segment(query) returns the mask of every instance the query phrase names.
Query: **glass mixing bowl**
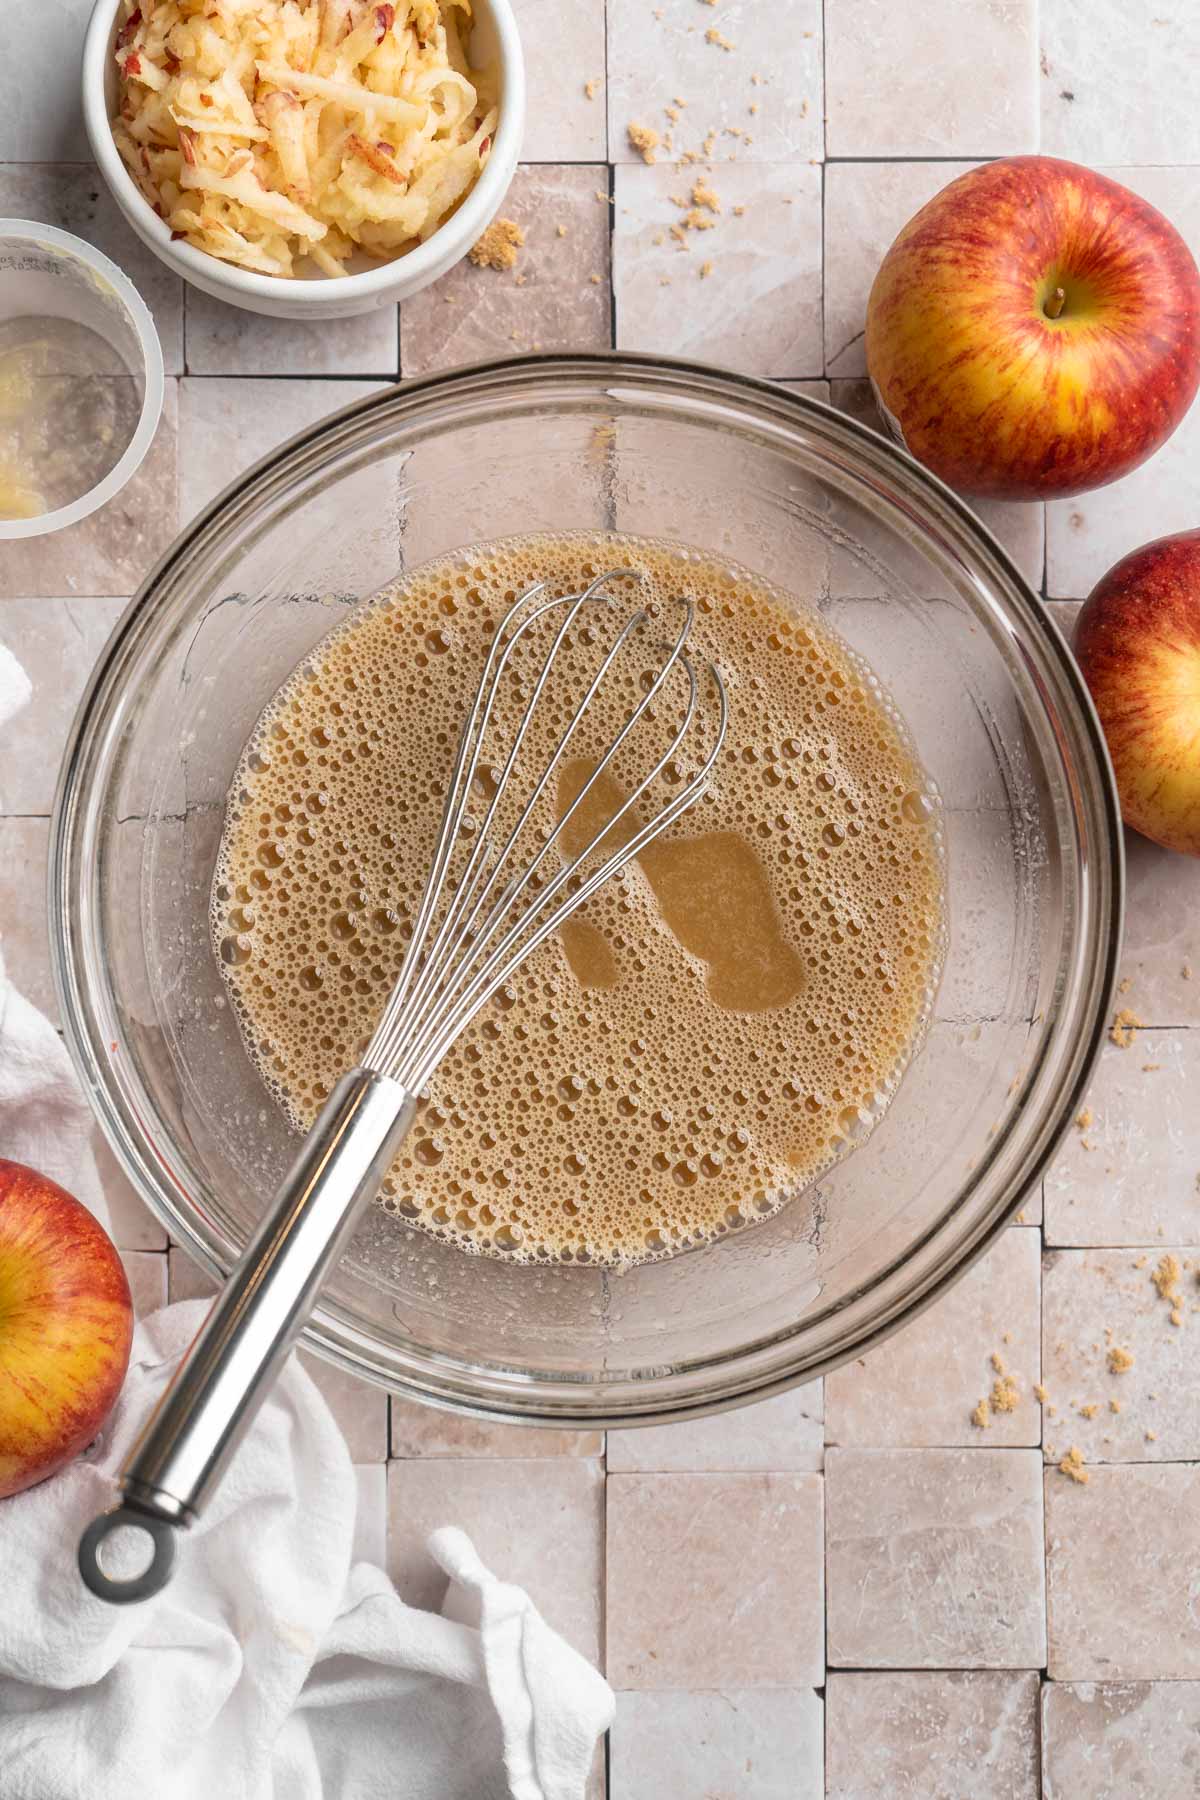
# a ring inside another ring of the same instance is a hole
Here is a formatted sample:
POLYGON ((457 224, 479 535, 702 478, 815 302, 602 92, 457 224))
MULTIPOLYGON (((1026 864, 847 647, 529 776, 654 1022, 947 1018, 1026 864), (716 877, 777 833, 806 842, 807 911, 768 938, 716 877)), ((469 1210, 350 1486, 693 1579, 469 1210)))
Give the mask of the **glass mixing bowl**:
POLYGON ((209 943, 208 891, 231 772, 259 711, 289 671, 354 603, 415 564, 473 541, 540 529, 607 528, 672 539, 744 563, 818 610, 866 657, 899 704, 945 803, 950 931, 945 971, 929 1034, 881 1124, 866 1143, 771 1219, 673 1259, 620 1272, 523 1266, 466 1255, 372 1206, 306 1330, 305 1343, 345 1367, 417 1398, 477 1414, 578 1425, 661 1421, 772 1393, 863 1352, 956 1280, 1031 1193, 1081 1097, 1108 1015, 1119 935, 1122 871, 1118 811, 1102 738, 1080 677, 1046 611, 966 506, 903 454, 843 415, 772 385, 659 359, 528 357, 408 383, 339 412, 264 458, 190 525, 144 583, 107 647, 81 707, 65 763, 52 834, 51 907, 54 957, 67 1037, 104 1129, 130 1177, 176 1240, 214 1273, 230 1268, 296 1145, 245 1053, 209 943))

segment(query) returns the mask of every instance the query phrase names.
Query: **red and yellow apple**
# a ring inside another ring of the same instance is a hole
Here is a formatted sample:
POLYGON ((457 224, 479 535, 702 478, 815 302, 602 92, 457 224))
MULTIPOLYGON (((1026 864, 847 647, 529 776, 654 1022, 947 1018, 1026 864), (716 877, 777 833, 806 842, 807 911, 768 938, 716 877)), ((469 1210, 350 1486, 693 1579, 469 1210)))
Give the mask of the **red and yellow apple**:
POLYGON ((1153 206, 1106 176, 1063 160, 1030 155, 983 164, 952 181, 906 224, 879 268, 868 302, 866 360, 880 410, 894 435, 933 472, 964 493, 1010 500, 1063 497, 1105 484, 1130 472, 1163 443, 1185 415, 1200 382, 1200 272, 1178 232, 1153 206))
POLYGON ((56 1183, 25 1165, 0 1159, 0 1498, 15 1494, 55 1473, 95 1437, 118 1397, 127 1369, 133 1332, 133 1311, 128 1282, 116 1248, 88 1209, 56 1183))
POLYGON ((1079 614, 1074 633, 1075 653, 1096 706, 1113 762, 1124 821, 1144 835, 1169 848, 1200 857, 1200 529, 1158 539, 1123 558, 1098 583, 1079 614))

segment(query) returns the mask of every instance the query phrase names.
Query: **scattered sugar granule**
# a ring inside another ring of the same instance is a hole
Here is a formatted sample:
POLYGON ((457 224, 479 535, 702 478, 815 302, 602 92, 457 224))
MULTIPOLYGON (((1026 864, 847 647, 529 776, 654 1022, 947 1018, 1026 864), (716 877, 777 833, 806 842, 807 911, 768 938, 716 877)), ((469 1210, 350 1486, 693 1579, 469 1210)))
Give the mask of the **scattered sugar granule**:
POLYGON ((1059 1471, 1076 1483, 1084 1485, 1089 1482, 1090 1476, 1085 1467, 1082 1452, 1078 1446, 1071 1446, 1058 1465, 1059 1471))
POLYGON ((527 277, 523 274, 517 274, 514 278, 514 284, 520 287, 526 286, 527 277))
POLYGON ((1183 1324, 1184 1315, 1179 1307, 1174 1307, 1169 1315, 1170 1323, 1177 1328, 1183 1324))
POLYGON ((589 280, 592 285, 601 285, 601 275, 594 273, 590 275, 589 280))
POLYGON ((1076 1115, 1075 1124, 1081 1130, 1087 1130, 1094 1122, 1094 1113, 1090 1107, 1085 1107, 1076 1115))
POLYGON ((1109 1403, 1109 1409, 1112 1414, 1119 1414, 1122 1410, 1122 1402, 1115 1398, 1110 1398, 1109 1403))
POLYGON ((1147 1429, 1145 1433, 1145 1442, 1156 1442, 1158 1436, 1157 1432, 1151 1429, 1147 1429))
POLYGON ((715 149, 717 135, 715 129, 710 128, 703 141, 702 148, 703 157, 708 160, 712 159, 715 149))
POLYGON ((979 1429, 987 1429, 990 1424, 990 1410, 987 1398, 981 1398, 971 1415, 971 1423, 979 1429))
POLYGON ((1129 1008, 1122 1008, 1115 1015, 1109 1034, 1110 1040, 1118 1047, 1126 1049, 1132 1046, 1143 1023, 1129 1008))
POLYGON ((1181 971, 1182 979, 1190 981, 1193 977, 1193 972, 1192 965, 1188 962, 1184 962, 1181 971))
POLYGON ((757 115, 759 111, 759 104, 755 102, 750 104, 748 110, 751 115, 757 115))
POLYGON ((682 225, 677 223, 672 223, 669 228, 669 234, 675 241, 686 247, 687 243, 686 231, 682 225))
POLYGON ((594 99, 598 90, 599 83, 595 77, 585 82, 584 87, 584 92, 585 96, 589 101, 594 99))
POLYGON ((469 251, 470 260, 478 267, 506 271, 515 267, 519 249, 525 244, 525 236, 521 227, 513 220, 501 217, 493 220, 469 251))
POLYGON ((1135 1270, 1140 1270, 1144 1268, 1149 1259, 1145 1254, 1138 1259, 1132 1265, 1135 1270))
POLYGON ((734 205, 733 212, 735 216, 740 217, 745 214, 746 209, 744 204, 734 205))
POLYGON ((1142 1068, 1143 1072, 1156 1072, 1160 1070, 1162 1065, 1158 1063, 1143 1063, 1142 1068))
POLYGON ((669 105, 664 108, 665 115, 671 123, 677 123, 680 117, 680 112, 679 108, 673 105, 669 105))
POLYGON ((991 1365, 995 1373, 1003 1376, 1006 1372, 1006 1367, 1003 1359, 998 1352, 992 1352, 990 1359, 991 1365))
POLYGON ((1130 977, 1123 977, 1118 984, 1117 992, 1123 995, 1129 991, 1132 985, 1132 981, 1130 977))
POLYGON ((1086 1419, 1093 1419, 1099 1410, 1098 1403, 1087 1403, 1079 1408, 1080 1415, 1086 1419))
POLYGON ((671 277, 663 275, 659 279, 659 283, 660 287, 663 287, 671 285, 671 277))
POLYGON ((691 208, 684 216, 682 223, 686 229, 704 231, 715 228, 717 221, 703 212, 698 208, 691 208))
POLYGON ((1033 1392, 1035 1397, 1039 1403, 1045 1405, 1048 1400, 1048 1390, 1042 1383, 1036 1383, 1033 1388, 1033 1392))
POLYGON ((656 160, 655 152, 661 141, 660 134, 651 127, 637 122, 630 122, 627 126, 627 137, 632 147, 637 150, 646 164, 653 164, 656 160))
POLYGON ((705 33, 705 41, 728 52, 733 51, 736 46, 734 42, 726 37, 715 27, 710 27, 705 33))
POLYGON ((1181 1268, 1177 1258, 1169 1251, 1162 1256, 1156 1269, 1152 1272, 1151 1279, 1161 1299, 1177 1307, 1179 1302, 1178 1284, 1181 1273, 1181 1268))
POLYGON ((1013 1340, 1013 1335, 1011 1331, 1007 1331, 1002 1334, 1002 1341, 1006 1344, 1011 1344, 1013 1340))
POLYGON ((699 275, 701 279, 705 279, 712 275, 713 269, 713 264, 711 260, 705 260, 701 265, 699 271, 699 275))
POLYGON ((721 204, 718 196, 702 177, 698 177, 692 185, 691 196, 692 205, 697 208, 704 208, 713 213, 719 213, 721 209, 721 204))
POLYGON ((1131 1352, 1120 1346, 1115 1345, 1109 1350, 1107 1362, 1109 1371, 1114 1374, 1121 1374, 1126 1372, 1134 1366, 1134 1358, 1131 1352))
POLYGON ((763 77, 757 72, 752 72, 750 78, 751 84, 755 86, 762 85, 763 77))
POLYGON ((673 97, 673 104, 681 108, 686 108, 688 102, 683 98, 677 95, 673 97))
POLYGON ((568 235, 566 225, 559 223, 556 228, 556 235, 560 238, 564 238, 568 235))
POLYGON ((992 1410, 998 1413, 1011 1413, 1015 1411, 1020 1401, 1020 1392, 1016 1382, 1012 1376, 1005 1374, 994 1383, 990 1399, 992 1410))
POLYGON ((598 201, 607 204, 611 204, 615 205, 615 202, 610 194, 604 190, 598 189, 594 191, 594 198, 598 201))

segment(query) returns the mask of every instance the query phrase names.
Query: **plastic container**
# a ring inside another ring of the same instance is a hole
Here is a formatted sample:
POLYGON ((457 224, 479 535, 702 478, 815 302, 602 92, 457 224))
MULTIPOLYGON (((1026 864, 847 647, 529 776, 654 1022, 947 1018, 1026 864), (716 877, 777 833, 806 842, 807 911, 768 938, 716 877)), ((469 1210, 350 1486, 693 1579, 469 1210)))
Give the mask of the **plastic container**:
MULTIPOLYGON (((0 359, 5 355, 5 336, 26 319, 53 330, 52 321, 65 321, 99 337, 110 353, 110 367, 120 367, 131 384, 131 402, 124 408, 119 431, 105 444, 88 444, 88 455, 76 460, 86 485, 78 494, 30 517, 0 519, 0 539, 29 538, 60 530, 89 515, 117 495, 138 468, 154 437, 163 404, 164 379, 161 348, 150 312, 130 281, 112 261, 86 242, 64 231, 32 221, 0 218, 0 359)), ((61 412, 64 443, 80 428, 79 394, 76 377, 56 377, 52 403, 61 412)), ((0 433, 7 427, 0 416, 0 433)))

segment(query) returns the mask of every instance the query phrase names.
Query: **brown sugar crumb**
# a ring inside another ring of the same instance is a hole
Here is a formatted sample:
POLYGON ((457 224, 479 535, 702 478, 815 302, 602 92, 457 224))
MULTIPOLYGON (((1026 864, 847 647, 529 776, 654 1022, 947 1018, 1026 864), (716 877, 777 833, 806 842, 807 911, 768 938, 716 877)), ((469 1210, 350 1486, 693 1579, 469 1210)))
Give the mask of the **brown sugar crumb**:
POLYGON ((669 228, 670 236, 677 242, 682 245, 686 246, 687 242, 686 232, 683 226, 677 223, 672 223, 669 228))
POLYGON ((1176 1327, 1182 1326, 1184 1317, 1182 1310, 1178 1307, 1174 1307, 1169 1315, 1170 1323, 1176 1327))
POLYGON ((1177 1307, 1179 1303, 1178 1283, 1182 1272, 1178 1259, 1169 1252, 1162 1256, 1156 1269, 1152 1272, 1151 1279, 1161 1299, 1177 1307))
POLYGON ((515 266, 519 249, 525 244, 524 231, 514 220, 502 217, 494 220, 469 251, 470 260, 478 267, 502 271, 510 270, 515 266))
POLYGON ((1146 1442, 1156 1442, 1158 1436, 1157 1432, 1151 1429, 1147 1429, 1144 1435, 1146 1442))
POLYGON ((660 134, 651 127, 637 122, 630 122, 627 127, 627 137, 632 147, 637 150, 646 164, 653 164, 656 160, 655 152, 661 141, 660 134))
POLYGON ((1156 1072, 1160 1070, 1162 1065, 1158 1063, 1143 1063, 1142 1068, 1143 1072, 1156 1072))
POLYGON ((990 1412, 989 1403, 986 1397, 981 1399, 971 1414, 971 1423, 979 1429, 987 1429, 990 1424, 990 1412))
POLYGON ((1086 1485, 1090 1480, 1090 1476, 1084 1465, 1083 1453, 1078 1446, 1071 1446, 1066 1454, 1058 1464, 1059 1471, 1073 1481, 1081 1485, 1086 1485))
POLYGON ((1094 1113, 1090 1107, 1085 1107, 1076 1115, 1075 1124, 1081 1131, 1086 1130, 1094 1123, 1094 1113))
POLYGON ((1087 1403, 1079 1407, 1079 1412, 1082 1417, 1086 1419, 1092 1419, 1097 1415, 1099 1408, 1097 1403, 1087 1403))
POLYGON ((1109 1034, 1110 1040, 1118 1047, 1126 1049, 1132 1046, 1143 1023, 1129 1008, 1122 1008, 1115 1015, 1109 1034))
POLYGON ((1015 1411, 1019 1403, 1021 1396, 1016 1382, 1012 1376, 1005 1374, 993 1384, 990 1402, 992 1410, 998 1413, 1011 1413, 1015 1411))
POLYGON ((1118 984, 1117 992, 1123 995, 1129 991, 1132 985, 1131 977, 1123 977, 1118 984))
POLYGON ((559 223, 556 228, 556 235, 560 238, 565 238, 568 234, 566 225, 559 223))
POLYGON ((990 1359, 991 1365, 995 1373, 999 1375, 1004 1375, 1006 1371, 1006 1366, 1003 1359, 998 1352, 992 1352, 990 1359))
POLYGON ((590 275, 589 280, 592 285, 601 285, 601 275, 594 273, 590 275))
POLYGON ((671 123, 677 123, 681 115, 678 107, 673 105, 669 105, 664 108, 665 115, 671 123))
POLYGON ((745 214, 746 209, 744 204, 739 204, 734 206, 733 211, 734 215, 740 217, 745 214))
POLYGON ((757 102, 750 104, 748 110, 751 115, 757 115, 759 111, 759 106, 757 102))
POLYGON ((733 51, 736 46, 734 42, 726 37, 716 27, 710 27, 705 33, 705 41, 728 52, 733 51))
POLYGON ((1109 1350, 1107 1362, 1109 1371, 1114 1374, 1120 1374, 1128 1372, 1134 1365, 1135 1360, 1131 1352, 1120 1346, 1115 1345, 1109 1350))
POLYGON ((1188 962, 1184 962, 1182 966, 1181 973, 1182 979, 1190 981, 1193 977, 1193 970, 1192 965, 1188 962))
POLYGON ((1112 1414, 1119 1414, 1122 1410, 1122 1402, 1114 1397, 1109 1399, 1109 1409, 1112 1414))
POLYGON ((1135 1270, 1140 1270, 1144 1268, 1149 1259, 1147 1255, 1144 1255, 1138 1259, 1132 1265, 1135 1270))
POLYGON ((683 226, 687 229, 702 231, 712 229, 716 226, 717 221, 703 212, 697 207, 693 207, 686 212, 682 221, 683 226))
POLYGON ((713 189, 706 182, 703 177, 699 177, 693 184, 691 191, 691 200, 694 207, 699 208, 705 208, 713 213, 719 213, 721 209, 720 199, 713 189))
POLYGON ((1036 1383, 1032 1390, 1035 1397, 1039 1403, 1045 1405, 1048 1400, 1048 1390, 1042 1383, 1036 1383))
POLYGON ((592 78, 584 83, 584 92, 585 96, 589 101, 594 99, 598 90, 599 84, 597 78, 592 78))
POLYGON ((713 273, 713 264, 711 260, 705 260, 701 265, 699 271, 699 278, 706 279, 713 273))

